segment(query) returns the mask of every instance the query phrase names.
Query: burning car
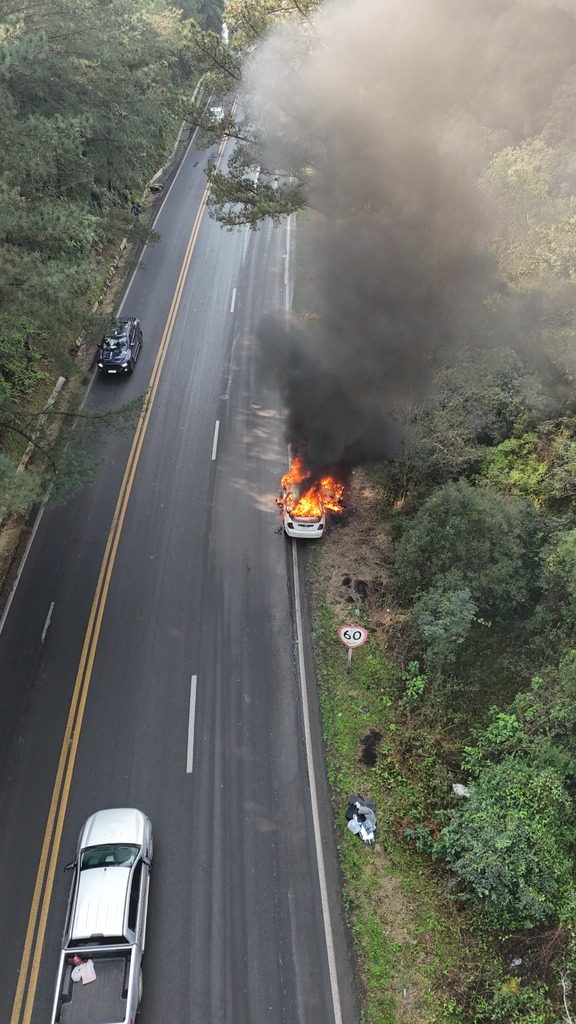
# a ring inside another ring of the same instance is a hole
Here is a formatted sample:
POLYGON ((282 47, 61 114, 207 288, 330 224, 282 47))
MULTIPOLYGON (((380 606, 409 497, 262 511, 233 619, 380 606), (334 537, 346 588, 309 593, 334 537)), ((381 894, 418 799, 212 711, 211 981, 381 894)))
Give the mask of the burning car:
POLYGON ((341 501, 345 487, 330 476, 324 476, 318 481, 312 480, 310 471, 306 470, 300 457, 295 455, 289 470, 281 479, 282 495, 276 502, 281 508, 284 527, 287 536, 299 539, 316 539, 323 535, 326 523, 326 512, 342 512, 341 501))

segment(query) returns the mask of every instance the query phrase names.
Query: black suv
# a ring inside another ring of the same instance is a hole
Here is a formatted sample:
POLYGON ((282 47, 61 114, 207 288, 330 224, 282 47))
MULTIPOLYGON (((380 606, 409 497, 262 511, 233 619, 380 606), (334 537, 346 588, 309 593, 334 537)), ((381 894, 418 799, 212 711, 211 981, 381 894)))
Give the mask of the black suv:
POLYGON ((113 322, 99 345, 97 353, 97 362, 99 373, 132 373, 142 346, 142 333, 138 319, 133 317, 117 317, 113 322))

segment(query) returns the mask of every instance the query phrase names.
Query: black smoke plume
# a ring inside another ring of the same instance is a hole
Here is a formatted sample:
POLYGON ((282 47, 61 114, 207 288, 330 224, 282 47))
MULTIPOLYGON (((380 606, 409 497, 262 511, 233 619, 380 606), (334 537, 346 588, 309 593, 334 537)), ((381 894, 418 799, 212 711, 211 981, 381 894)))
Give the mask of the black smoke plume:
POLYGON ((246 82, 253 113, 268 128, 269 160, 286 173, 308 175, 310 206, 316 213, 313 265, 317 274, 313 316, 305 321, 267 318, 258 331, 263 360, 279 383, 287 411, 287 441, 302 454, 314 477, 339 466, 343 472, 362 462, 392 457, 399 452, 411 411, 430 394, 438 366, 450 361, 450 353, 481 337, 508 346, 521 337, 521 314, 506 312, 504 339, 494 317, 495 295, 503 309, 501 271, 492 255, 491 240, 501 215, 479 183, 494 153, 544 131, 557 88, 576 65, 576 20, 571 10, 502 0, 339 0, 324 5, 305 32, 286 25, 274 31, 252 62, 246 82), (303 52, 303 38, 315 40, 310 50, 303 52))

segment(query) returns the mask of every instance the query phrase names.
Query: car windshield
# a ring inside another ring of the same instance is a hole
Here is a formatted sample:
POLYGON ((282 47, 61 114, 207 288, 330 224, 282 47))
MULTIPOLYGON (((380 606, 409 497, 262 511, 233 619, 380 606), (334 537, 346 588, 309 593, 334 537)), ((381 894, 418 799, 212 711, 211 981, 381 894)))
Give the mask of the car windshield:
POLYGON ((99 867, 105 867, 113 865, 118 865, 126 867, 131 867, 139 853, 140 847, 135 845, 117 844, 106 844, 101 846, 89 847, 82 851, 80 865, 81 870, 99 867))
POLYGON ((118 337, 106 337, 103 341, 103 349, 110 351, 118 351, 124 349, 127 343, 126 336, 123 335, 118 337))

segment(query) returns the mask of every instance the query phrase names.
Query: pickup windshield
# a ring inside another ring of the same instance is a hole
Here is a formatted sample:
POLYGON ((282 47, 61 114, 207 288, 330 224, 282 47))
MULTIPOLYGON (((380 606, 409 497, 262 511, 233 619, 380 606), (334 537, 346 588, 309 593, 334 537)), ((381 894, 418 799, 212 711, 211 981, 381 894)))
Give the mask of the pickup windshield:
POLYGON ((88 848, 82 850, 80 865, 80 870, 118 865, 125 867, 131 867, 140 851, 140 847, 135 845, 128 845, 107 844, 88 848))

